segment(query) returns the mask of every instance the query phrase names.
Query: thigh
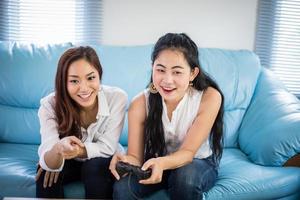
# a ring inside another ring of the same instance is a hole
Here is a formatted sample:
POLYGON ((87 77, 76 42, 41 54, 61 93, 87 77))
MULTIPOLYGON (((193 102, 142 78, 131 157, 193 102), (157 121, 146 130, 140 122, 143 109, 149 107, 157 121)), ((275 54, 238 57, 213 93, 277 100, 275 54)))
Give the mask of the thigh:
POLYGON ((111 179, 112 177, 112 176, 109 169, 109 165, 111 160, 111 156, 110 158, 105 158, 97 157, 99 158, 95 158, 84 161, 82 165, 81 172, 81 179, 83 180, 87 179, 91 179, 96 181, 99 177, 101 178, 103 177, 111 179))
POLYGON ((62 171, 60 175, 61 176, 62 174, 63 178, 63 184, 67 184, 72 182, 81 180, 81 174, 82 162, 72 159, 70 160, 65 160, 65 163, 62 171))
POLYGON ((95 198, 99 199, 104 198, 111 198, 112 196, 113 181, 113 177, 111 173, 110 174, 109 166, 111 159, 112 158, 103 158, 97 157, 99 158, 95 158, 85 161, 82 166, 81 173, 81 178, 84 184, 86 192, 86 198, 94 199, 95 198))

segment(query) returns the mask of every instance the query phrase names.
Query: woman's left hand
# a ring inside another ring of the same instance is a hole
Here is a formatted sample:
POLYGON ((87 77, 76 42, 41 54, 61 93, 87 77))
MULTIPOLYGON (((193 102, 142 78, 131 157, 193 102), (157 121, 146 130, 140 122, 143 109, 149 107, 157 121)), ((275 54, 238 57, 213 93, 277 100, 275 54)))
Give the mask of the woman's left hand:
MULTIPOLYGON (((57 182, 60 172, 54 172, 46 171, 44 175, 44 179, 43 186, 45 188, 50 187, 57 182)), ((42 175, 43 169, 39 166, 35 179, 37 181, 40 177, 42 175)))
POLYGON ((163 169, 162 161, 161 157, 157 157, 159 158, 153 158, 146 161, 142 167, 142 170, 146 170, 150 168, 152 169, 152 171, 151 175, 148 179, 140 180, 139 183, 144 184, 153 184, 160 183, 162 181, 163 169))

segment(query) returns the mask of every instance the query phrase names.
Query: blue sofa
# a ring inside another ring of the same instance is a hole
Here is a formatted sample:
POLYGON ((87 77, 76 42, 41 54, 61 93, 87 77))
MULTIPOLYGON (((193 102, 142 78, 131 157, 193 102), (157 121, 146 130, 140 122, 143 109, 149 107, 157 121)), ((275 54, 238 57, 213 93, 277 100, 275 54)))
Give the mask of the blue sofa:
MULTIPOLYGON (((204 199, 300 199, 300 167, 282 167, 288 160, 300 152, 300 101, 285 89, 270 70, 261 67, 258 57, 252 52, 245 50, 206 49, 202 48, 200 52, 200 61, 202 66, 218 83, 225 95, 225 147, 220 166, 219 174, 216 185, 204 195, 204 199)), ((0 42, 0 197, 14 196, 25 197, 35 197, 35 184, 34 180, 36 167, 38 160, 37 149, 40 142, 39 123, 37 115, 40 99, 53 90, 55 73, 58 59, 65 50, 74 45, 70 43, 41 45, 11 42, 0 42)), ((103 46, 91 45, 98 53, 104 69, 103 84, 118 86, 127 92, 130 99, 146 87, 149 80, 151 69, 150 57, 153 45, 127 47, 115 46, 103 46)), ((67 198, 84 198, 84 191, 82 184, 78 182, 67 186, 65 192, 67 198)), ((149 199, 168 199, 166 191, 160 191, 152 195, 149 199)), ((126 120, 120 141, 123 145, 127 146, 127 122, 126 120)))

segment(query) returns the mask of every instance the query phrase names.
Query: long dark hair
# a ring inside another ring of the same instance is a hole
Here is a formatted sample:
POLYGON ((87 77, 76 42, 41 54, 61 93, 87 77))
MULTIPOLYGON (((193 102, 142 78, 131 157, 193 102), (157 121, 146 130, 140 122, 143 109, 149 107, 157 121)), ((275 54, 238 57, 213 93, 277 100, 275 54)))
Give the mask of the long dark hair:
MULTIPOLYGON (((223 124, 224 102, 224 97, 216 82, 211 79, 201 68, 198 56, 198 49, 196 45, 186 34, 182 33, 167 33, 158 40, 154 47, 151 58, 153 64, 160 52, 167 49, 176 50, 182 52, 191 69, 199 68, 199 72, 193 81, 193 87, 198 90, 202 91, 206 90, 209 86, 214 88, 219 91, 222 97, 222 101, 221 106, 218 113, 215 121, 212 127, 210 137, 210 145, 212 149, 213 153, 213 158, 218 162, 222 156, 223 146, 223 124)), ((144 131, 144 145, 145 143, 144 159, 147 160, 150 158, 155 157, 162 156, 166 154, 166 147, 164 135, 164 131, 162 121, 162 114, 163 110, 162 101, 161 95, 158 93, 154 94, 150 92, 149 99, 149 103, 148 108, 149 112, 145 122, 144 131)), ((152 84, 152 76, 150 82, 152 84)))
POLYGON ((58 132, 61 138, 68 136, 75 136, 81 139, 82 137, 81 130, 80 109, 76 102, 69 96, 67 89, 67 76, 68 70, 71 64, 76 61, 80 59, 84 59, 88 62, 94 67, 95 67, 99 74, 100 80, 102 76, 102 67, 100 63, 99 59, 94 49, 88 46, 85 47, 82 46, 78 47, 71 48, 64 52, 60 58, 58 64, 55 81, 55 103, 54 107, 58 128, 58 132))

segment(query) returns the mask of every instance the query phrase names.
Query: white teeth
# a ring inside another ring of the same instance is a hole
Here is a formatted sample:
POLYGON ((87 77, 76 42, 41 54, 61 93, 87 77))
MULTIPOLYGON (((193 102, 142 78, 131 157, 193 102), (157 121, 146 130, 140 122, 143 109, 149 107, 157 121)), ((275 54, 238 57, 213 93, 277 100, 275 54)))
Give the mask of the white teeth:
POLYGON ((176 88, 174 88, 162 88, 165 90, 172 90, 176 88))
POLYGON ((79 94, 78 96, 84 99, 89 97, 91 94, 91 93, 87 94, 79 94))

